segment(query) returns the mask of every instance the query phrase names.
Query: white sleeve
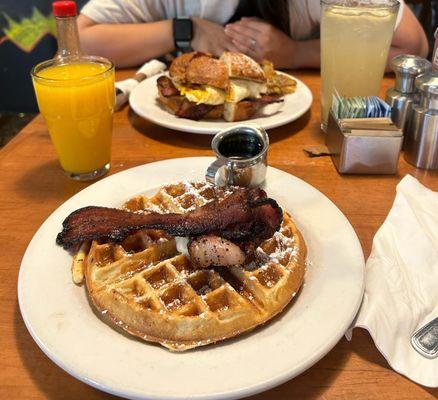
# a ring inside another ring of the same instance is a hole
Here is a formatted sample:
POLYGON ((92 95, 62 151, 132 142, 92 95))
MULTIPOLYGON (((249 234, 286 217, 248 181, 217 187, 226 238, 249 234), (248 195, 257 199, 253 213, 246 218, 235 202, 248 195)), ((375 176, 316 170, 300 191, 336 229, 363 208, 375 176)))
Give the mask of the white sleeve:
POLYGON ((400 4, 397 17, 395 26, 394 30, 397 29, 400 23, 403 16, 403 14, 405 6, 404 0, 399 0, 400 4))
POLYGON ((143 0, 89 0, 81 10, 81 13, 98 23, 128 23, 151 22, 160 20, 166 18, 164 14, 164 8, 161 0, 151 0, 147 1, 143 0))
MULTIPOLYGON (((310 0, 308 3, 308 8, 311 20, 320 23, 321 19, 321 13, 320 0, 310 0)), ((402 18, 404 10, 405 5, 404 0, 397 0, 400 2, 400 6, 398 12, 395 26, 394 31, 398 26, 402 18)))

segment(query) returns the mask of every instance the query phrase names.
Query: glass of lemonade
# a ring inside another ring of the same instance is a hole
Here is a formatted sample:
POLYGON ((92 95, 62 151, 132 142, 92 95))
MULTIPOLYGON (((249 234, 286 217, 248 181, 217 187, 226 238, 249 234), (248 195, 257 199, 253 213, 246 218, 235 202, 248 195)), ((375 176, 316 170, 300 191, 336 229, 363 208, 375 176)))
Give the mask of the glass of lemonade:
POLYGON ((342 96, 371 96, 378 95, 387 60, 388 52, 392 39, 400 3, 395 0, 370 0, 366 1, 352 0, 321 0, 321 76, 322 80, 321 91, 321 109, 322 127, 325 131, 333 95, 335 90, 342 96))
POLYGON ((104 58, 92 56, 83 56, 79 59, 69 60, 65 58, 60 61, 56 59, 43 62, 34 67, 31 73, 39 109, 45 120, 62 168, 69 177, 79 180, 87 180, 96 178, 106 173, 110 168, 113 111, 115 103, 114 68, 113 64, 104 58))

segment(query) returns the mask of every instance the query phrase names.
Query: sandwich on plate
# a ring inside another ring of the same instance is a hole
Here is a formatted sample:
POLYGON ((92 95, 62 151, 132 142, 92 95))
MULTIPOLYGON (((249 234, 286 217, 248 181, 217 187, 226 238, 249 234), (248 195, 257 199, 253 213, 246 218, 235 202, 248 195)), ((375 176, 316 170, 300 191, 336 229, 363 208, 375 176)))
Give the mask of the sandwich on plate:
POLYGON ((230 122, 250 119, 267 104, 281 102, 284 95, 295 91, 296 81, 286 75, 276 73, 271 62, 265 61, 262 66, 249 57, 241 53, 225 52, 218 59, 211 55, 199 52, 190 52, 176 58, 172 63, 169 70, 169 76, 161 76, 157 81, 159 95, 158 101, 178 117, 196 120, 203 119, 218 119, 222 118, 230 122))

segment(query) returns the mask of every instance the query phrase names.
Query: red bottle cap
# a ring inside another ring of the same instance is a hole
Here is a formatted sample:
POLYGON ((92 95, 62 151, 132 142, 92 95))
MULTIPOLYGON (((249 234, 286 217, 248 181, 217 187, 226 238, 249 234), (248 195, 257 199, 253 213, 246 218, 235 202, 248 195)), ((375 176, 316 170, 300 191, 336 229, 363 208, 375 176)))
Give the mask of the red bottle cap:
POLYGON ((53 13, 55 17, 72 17, 77 15, 77 10, 76 3, 73 1, 56 1, 52 3, 52 5, 53 13))

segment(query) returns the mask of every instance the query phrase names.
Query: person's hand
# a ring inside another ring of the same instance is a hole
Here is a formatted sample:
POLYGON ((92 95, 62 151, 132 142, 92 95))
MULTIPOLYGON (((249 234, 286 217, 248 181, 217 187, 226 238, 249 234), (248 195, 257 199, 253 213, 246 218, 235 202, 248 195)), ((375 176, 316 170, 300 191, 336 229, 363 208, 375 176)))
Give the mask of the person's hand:
POLYGON ((230 38, 225 33, 224 27, 211 21, 199 18, 192 18, 193 26, 193 38, 191 44, 192 50, 208 53, 210 53, 215 56, 220 56, 225 51, 239 51, 233 44, 230 38))
POLYGON ((229 24, 225 26, 225 33, 232 43, 240 52, 244 53, 259 62, 265 59, 272 61, 277 68, 286 68, 291 66, 291 60, 294 50, 294 41, 284 33, 268 23, 260 19, 251 17, 252 18, 243 18, 239 21, 229 24))

